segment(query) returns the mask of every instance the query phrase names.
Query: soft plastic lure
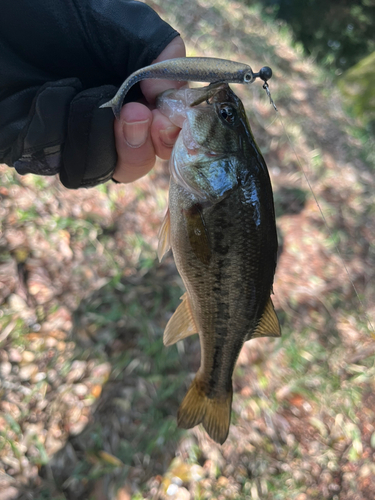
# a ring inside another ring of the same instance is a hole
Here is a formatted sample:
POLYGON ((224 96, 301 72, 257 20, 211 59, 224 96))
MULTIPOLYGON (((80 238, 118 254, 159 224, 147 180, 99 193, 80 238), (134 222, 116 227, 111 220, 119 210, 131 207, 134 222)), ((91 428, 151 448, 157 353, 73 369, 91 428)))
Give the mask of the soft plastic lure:
POLYGON ((272 76, 272 69, 266 66, 262 68, 258 73, 254 73, 249 65, 233 61, 218 58, 196 57, 188 57, 186 58, 177 58, 159 62, 140 69, 131 74, 123 83, 116 94, 113 99, 100 106, 102 108, 111 107, 116 117, 119 118, 122 104, 127 93, 132 86, 142 80, 147 79, 163 79, 179 81, 191 81, 217 83, 237 83, 248 84, 253 82, 258 77, 265 82, 264 87, 269 96, 269 92, 267 82, 272 76))

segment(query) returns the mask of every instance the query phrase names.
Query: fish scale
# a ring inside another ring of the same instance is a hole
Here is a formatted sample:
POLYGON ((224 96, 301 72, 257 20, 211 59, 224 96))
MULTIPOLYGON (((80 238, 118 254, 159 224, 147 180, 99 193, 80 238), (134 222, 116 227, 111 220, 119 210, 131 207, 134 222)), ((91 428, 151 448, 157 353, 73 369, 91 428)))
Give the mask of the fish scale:
POLYGON ((201 348, 201 364, 194 380, 178 411, 178 426, 188 429, 202 422, 210 437, 222 444, 228 436, 232 396, 232 376, 236 361, 244 342, 257 336, 280 336, 279 324, 270 298, 276 265, 277 239, 272 190, 266 164, 253 138, 243 105, 226 83, 222 85, 211 88, 169 91, 160 97, 158 104, 159 109, 171 117, 175 106, 181 111, 183 103, 200 102, 193 106, 186 104, 184 111, 186 118, 172 153, 170 164, 171 178, 169 196, 169 209, 161 231, 159 258, 170 244, 177 268, 187 289, 182 302, 169 322, 164 333, 164 341, 167 346, 194 333, 199 333, 201 348), (197 99, 191 100, 196 93, 197 99), (203 98, 209 96, 208 102, 203 98))
MULTIPOLYGON (((231 376, 238 354, 249 331, 254 328, 258 320, 257 311, 260 301, 264 302, 269 296, 269 290, 254 303, 251 283, 256 280, 258 271, 264 265, 258 251, 254 247, 262 247, 262 238, 252 238, 250 246, 248 239, 241 229, 242 225, 250 227, 252 222, 252 211, 244 211, 237 192, 231 195, 211 214, 202 214, 210 221, 209 233, 213 234, 212 246, 215 250, 219 245, 231 249, 225 256, 218 255, 217 261, 206 270, 206 274, 214 274, 216 292, 212 293, 214 304, 206 305, 206 310, 215 309, 216 321, 214 326, 216 342, 213 349, 219 353, 216 357, 216 362, 211 364, 210 353, 202 363, 206 368, 203 376, 209 378, 210 384, 215 386, 219 389, 226 387, 231 381, 231 376), (216 231, 216 227, 223 227, 222 223, 224 216, 229 224, 223 230, 216 231), (238 216, 228 220, 228 213, 238 216), (225 349, 222 349, 223 339, 218 337, 224 337, 225 349), (226 356, 226 362, 222 362, 222 356, 226 356), (241 333, 231 337, 232 332, 241 333), (253 266, 253 262, 257 262, 257 266, 253 266)), ((213 332, 203 325, 201 330, 211 339, 213 332)), ((199 298, 196 300, 202 300, 202 292, 198 289, 199 298)), ((188 279, 192 280, 190 275, 188 279)))

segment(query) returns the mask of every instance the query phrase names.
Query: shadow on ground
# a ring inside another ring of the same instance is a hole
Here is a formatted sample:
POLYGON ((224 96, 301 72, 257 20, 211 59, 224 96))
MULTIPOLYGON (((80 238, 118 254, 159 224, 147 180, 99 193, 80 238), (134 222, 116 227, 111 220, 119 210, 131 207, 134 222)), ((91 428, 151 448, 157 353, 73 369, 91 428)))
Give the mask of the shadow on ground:
MULTIPOLYGON (((344 262, 371 315, 374 311, 374 178, 369 148, 372 144, 343 112, 339 96, 319 69, 290 46, 290 38, 263 20, 259 12, 235 3, 219 0, 214 5, 179 0, 150 3, 163 17, 180 31, 188 46, 188 54, 214 56, 249 62, 255 71, 265 64, 274 68, 271 90, 283 120, 284 126, 269 104, 261 86, 234 87, 249 113, 255 137, 266 157, 274 187, 279 229, 284 244, 277 272, 274 298, 283 326, 283 337, 275 341, 255 340, 245 345, 237 366, 231 432, 223 448, 211 443, 199 428, 189 433, 190 444, 183 453, 184 468, 195 464, 195 476, 182 476, 185 498, 277 498, 363 500, 375 498, 374 445, 374 343, 344 266, 344 262), (328 232, 301 172, 301 165, 306 171, 330 226, 328 232)), ((165 472, 187 438, 176 427, 175 413, 199 361, 198 339, 187 339, 185 346, 163 348, 162 329, 179 302, 181 284, 170 258, 159 267, 155 262, 156 235, 164 212, 168 179, 166 166, 131 187, 108 185, 74 194, 60 188, 58 182, 32 177, 19 178, 0 166, 1 226, 0 242, 1 358, 1 455, 0 486, 5 483, 9 498, 47 500, 115 498, 118 486, 125 500, 138 490, 153 499, 154 486, 147 483, 150 477, 166 498, 165 472)))
MULTIPOLYGON (((103 385, 101 394, 91 407, 91 411, 84 429, 76 435, 74 429, 65 444, 41 469, 42 486, 37 486, 38 481, 34 478, 18 497, 19 500, 29 498, 58 498, 63 493, 68 500, 75 500, 87 498, 101 499, 128 483, 133 491, 151 477, 165 472, 176 453, 176 446, 182 435, 176 426, 176 412, 190 379, 189 372, 194 371, 199 364, 199 347, 196 339, 190 342, 189 355, 173 346, 167 349, 161 341, 166 315, 171 315, 179 303, 181 285, 172 258, 168 257, 162 265, 157 265, 148 272, 135 274, 130 278, 102 287, 81 303, 73 317, 73 327, 70 340, 75 343, 76 347, 69 362, 73 371, 79 369, 81 363, 85 363, 86 369, 92 360, 102 360, 99 369, 107 369, 108 381, 103 385)), ((73 385, 70 389, 73 393, 82 388, 82 380, 89 386, 85 370, 69 378, 73 385)), ((87 401, 83 390, 82 397, 75 400, 71 411, 77 411, 76 420, 82 417, 87 401)))

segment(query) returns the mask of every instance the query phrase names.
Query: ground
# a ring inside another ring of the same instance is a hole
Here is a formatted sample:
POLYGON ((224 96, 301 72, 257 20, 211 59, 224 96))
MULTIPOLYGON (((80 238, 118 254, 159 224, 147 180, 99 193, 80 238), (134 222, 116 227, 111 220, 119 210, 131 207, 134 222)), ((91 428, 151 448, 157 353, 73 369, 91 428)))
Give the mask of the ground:
POLYGON ((258 339, 245 343, 235 370, 232 423, 228 439, 222 447, 211 441, 201 427, 185 432, 176 427, 176 411, 199 365, 199 340, 195 336, 169 348, 163 346, 162 333, 184 290, 170 254, 160 265, 156 259, 157 235, 167 204, 168 166, 160 161, 149 176, 127 187, 110 183, 93 189, 68 192, 55 178, 21 177, 5 166, 0 166, 0 500, 152 499, 371 500, 375 498, 375 340, 373 329, 375 315, 374 182, 375 150, 373 140, 344 112, 340 96, 328 76, 293 46, 287 28, 264 21, 258 9, 222 0, 213 2, 149 2, 162 17, 179 30, 187 44, 188 55, 219 56, 250 63, 255 71, 267 64, 275 71, 269 87, 280 112, 275 113, 260 85, 233 86, 247 109, 253 132, 268 164, 274 191, 280 247, 273 297, 284 335, 279 339, 258 339))

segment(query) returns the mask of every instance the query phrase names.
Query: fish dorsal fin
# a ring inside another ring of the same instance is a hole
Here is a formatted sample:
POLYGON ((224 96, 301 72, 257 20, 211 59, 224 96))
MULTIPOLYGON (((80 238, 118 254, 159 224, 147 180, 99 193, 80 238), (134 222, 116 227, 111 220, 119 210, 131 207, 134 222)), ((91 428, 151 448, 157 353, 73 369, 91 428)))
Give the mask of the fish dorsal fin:
POLYGON ((184 211, 183 212, 186 222, 188 236, 191 247, 194 254, 203 264, 208 265, 211 259, 211 249, 208 234, 201 211, 201 207, 197 204, 184 211))
POLYGON ((160 262, 165 254, 171 247, 170 242, 170 213, 168 208, 161 226, 158 236, 159 240, 158 245, 158 258, 160 262))
POLYGON ((253 338, 266 337, 280 337, 281 335, 280 327, 279 323, 271 298, 269 297, 264 311, 260 321, 255 331, 251 333, 247 336, 247 341, 253 338))
POLYGON ((165 346, 173 345, 174 343, 198 332, 194 319, 192 315, 190 301, 186 292, 181 298, 183 302, 178 307, 173 315, 168 322, 164 332, 163 341, 165 346))

